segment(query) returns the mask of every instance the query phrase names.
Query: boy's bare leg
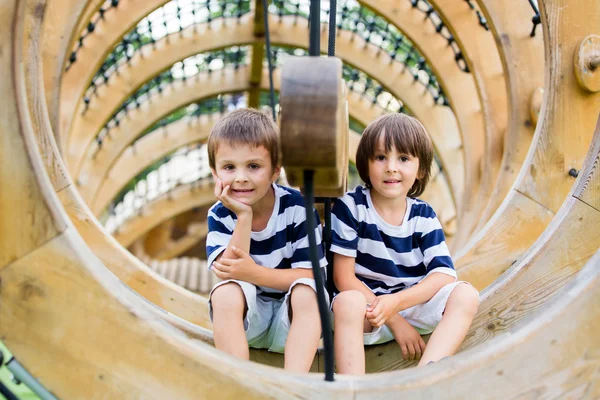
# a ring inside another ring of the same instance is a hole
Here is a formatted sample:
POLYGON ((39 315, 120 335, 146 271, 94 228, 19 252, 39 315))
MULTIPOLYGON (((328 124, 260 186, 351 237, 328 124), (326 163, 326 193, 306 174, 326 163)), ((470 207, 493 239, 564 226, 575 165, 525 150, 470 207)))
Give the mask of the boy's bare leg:
POLYGON ((212 294, 211 300, 213 311, 213 329, 215 345, 216 348, 239 358, 249 360, 249 349, 244 327, 244 315, 246 311, 246 301, 241 287, 235 283, 228 283, 216 288, 212 294))
POLYGON ((441 358, 452 355, 457 351, 464 339, 471 324, 479 305, 479 296, 476 290, 472 287, 466 284, 460 284, 454 289, 449 297, 443 317, 429 339, 426 350, 417 366, 422 366, 432 361, 439 361, 441 358))
MULTIPOLYGON (((339 374, 361 375, 365 375, 365 357, 363 337, 363 332, 365 329, 366 298, 362 293, 356 290, 349 290, 341 293, 337 296, 333 304, 334 320, 334 346, 337 370, 339 374)), ((368 329, 370 330, 370 325, 367 321, 368 329)))
POLYGON ((298 284, 292 289, 290 302, 291 308, 291 324, 285 347, 285 354, 284 369, 297 372, 308 372, 314 359, 321 335, 321 325, 317 301, 314 290, 310 287, 302 284, 298 284))

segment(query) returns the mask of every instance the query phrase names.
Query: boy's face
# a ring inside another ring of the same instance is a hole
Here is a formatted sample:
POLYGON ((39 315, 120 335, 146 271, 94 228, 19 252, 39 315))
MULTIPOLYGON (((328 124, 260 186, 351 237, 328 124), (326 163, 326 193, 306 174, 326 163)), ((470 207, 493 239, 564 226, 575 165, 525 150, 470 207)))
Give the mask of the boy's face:
POLYGON ((384 134, 380 136, 374 157, 369 160, 369 178, 374 190, 384 197, 391 199, 405 198, 418 176, 419 166, 419 159, 412 155, 400 153, 394 146, 387 153, 385 149, 384 134))
POLYGON ((220 178, 224 187, 230 185, 229 195, 234 199, 251 206, 256 204, 268 194, 271 187, 271 183, 277 179, 281 169, 278 167, 273 170, 269 151, 263 146, 253 146, 246 144, 220 143, 216 151, 215 158, 215 168, 212 172, 215 179, 220 178))

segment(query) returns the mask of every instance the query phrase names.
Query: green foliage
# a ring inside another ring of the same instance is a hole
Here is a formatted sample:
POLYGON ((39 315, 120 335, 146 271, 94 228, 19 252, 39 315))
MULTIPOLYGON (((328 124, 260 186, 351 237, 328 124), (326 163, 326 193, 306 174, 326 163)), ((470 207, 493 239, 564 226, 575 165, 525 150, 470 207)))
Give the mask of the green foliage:
MULTIPOLYGON (((0 381, 13 393, 21 400, 36 400, 40 398, 33 393, 30 389, 23 384, 15 384, 12 379, 12 374, 5 365, 0 368, 0 381)), ((0 340, 0 352, 4 353, 4 358, 5 362, 9 360, 12 356, 4 344, 0 340)), ((4 398, 1 395, 0 398, 4 398)))

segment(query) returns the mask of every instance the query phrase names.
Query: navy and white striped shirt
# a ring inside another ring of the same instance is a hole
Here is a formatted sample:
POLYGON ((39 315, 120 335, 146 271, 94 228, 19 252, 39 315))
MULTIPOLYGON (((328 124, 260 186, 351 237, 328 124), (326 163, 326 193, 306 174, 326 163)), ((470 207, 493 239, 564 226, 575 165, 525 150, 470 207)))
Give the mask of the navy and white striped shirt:
POLYGON ((387 223, 379 215, 373 206, 369 189, 359 186, 355 190, 347 193, 335 202, 332 212, 332 252, 355 258, 355 273, 358 279, 365 283, 376 295, 394 293, 416 284, 431 273, 437 272, 457 277, 445 240, 441 225, 430 205, 423 201, 407 197, 407 207, 403 222, 399 227, 387 223))
MULTIPOLYGON (((274 210, 265 229, 258 232, 251 231, 250 252, 251 258, 258 264, 266 267, 278 269, 301 268, 311 268, 308 249, 308 237, 306 229, 306 219, 303 198, 299 191, 278 185, 273 183, 275 198, 274 210)), ((207 264, 210 269, 214 260, 224 251, 229 243, 237 221, 235 213, 226 208, 221 202, 217 202, 208 212, 208 225, 209 231, 206 244, 207 248, 207 264)), ((321 267, 326 266, 326 261, 321 240, 321 227, 318 213, 313 209, 316 227, 315 233, 321 267)), ((259 292, 269 297, 278 298, 282 297, 284 293, 276 289, 258 286, 259 292)))

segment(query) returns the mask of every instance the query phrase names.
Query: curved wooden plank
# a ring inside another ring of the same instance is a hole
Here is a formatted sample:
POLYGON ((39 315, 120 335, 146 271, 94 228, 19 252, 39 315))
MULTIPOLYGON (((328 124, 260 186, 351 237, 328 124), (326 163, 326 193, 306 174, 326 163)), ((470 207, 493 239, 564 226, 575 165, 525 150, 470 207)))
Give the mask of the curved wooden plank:
POLYGON ((111 139, 106 141, 99 152, 97 142, 87 150, 81 172, 76 181, 84 199, 89 202, 92 198, 92 194, 103 181, 110 167, 121 153, 145 130, 149 128, 154 122, 171 113, 177 109, 200 99, 215 96, 221 93, 244 91, 248 86, 248 75, 249 71, 247 67, 227 68, 217 74, 200 73, 193 79, 189 79, 185 82, 180 81, 168 86, 161 94, 155 93, 137 109, 129 111, 130 117, 123 120, 119 126, 111 130, 111 139))
POLYGON ((98 87, 96 96, 85 112, 85 104, 79 104, 78 110, 73 117, 67 148, 67 163, 73 176, 78 176, 85 152, 96 135, 119 107, 140 87, 149 80, 179 61, 196 54, 231 46, 232 41, 240 45, 249 43, 254 39, 252 19, 250 15, 244 15, 238 22, 222 20, 209 23, 193 25, 185 29, 180 33, 166 36, 156 41, 156 46, 145 46, 135 52, 128 63, 120 66, 117 71, 111 75, 107 83, 98 87))
POLYGON ((206 299, 184 290, 153 272, 143 263, 128 252, 109 234, 104 229, 94 217, 72 185, 68 187, 59 193, 59 197, 69 216, 75 228, 104 266, 114 273, 121 281, 141 296, 162 309, 194 324, 204 327, 211 327, 206 299))
POLYGON ((81 20, 87 21, 91 16, 89 11, 98 9, 104 0, 87 1, 83 0, 64 0, 49 2, 45 11, 45 15, 42 51, 42 57, 44 68, 44 83, 49 113, 51 117, 53 132, 58 132, 58 124, 60 83, 64 69, 65 62, 72 48, 75 38, 81 30, 81 20))
POLYGON ((583 9, 570 7, 560 8, 560 2, 549 1, 550 7, 542 12, 546 50, 546 82, 545 99, 533 142, 517 181, 498 210, 488 222, 457 255, 457 267, 462 277, 481 289, 487 286, 504 272, 534 243, 536 238, 546 227, 564 200, 574 182, 567 172, 573 167, 580 169, 586 151, 589 145, 600 108, 600 96, 583 92, 577 83, 573 73, 573 52, 581 38, 593 32, 600 23, 600 14, 586 13, 586 23, 580 23, 583 9))
POLYGON ((485 223, 498 208, 506 196, 515 181, 527 154, 527 150, 531 143, 537 121, 532 119, 530 108, 532 97, 539 89, 544 87, 544 63, 538 62, 544 58, 543 49, 543 35, 539 33, 533 37, 529 36, 532 9, 527 2, 516 2, 510 6, 506 3, 487 0, 479 0, 480 5, 494 36, 502 39, 497 42, 506 75, 508 97, 509 117, 504 143, 504 149, 502 161, 493 192, 487 206, 482 215, 479 228, 485 223))
MULTIPOLYGON (((84 93, 94 75, 118 41, 148 14, 169 0, 129 0, 119 2, 118 12, 113 13, 95 28, 94 34, 86 38, 85 45, 78 51, 78 59, 63 76, 61 82, 60 102, 59 135, 64 144, 63 151, 67 150, 67 140, 71 125, 71 119, 79 106, 84 93)), ((94 13, 102 4, 102 0, 91 0, 89 6, 81 19, 82 23, 77 30, 73 32, 73 36, 78 35, 94 13)))
POLYGON ((468 240, 476 225, 480 222, 483 211, 489 200, 495 182, 497 178, 503 154, 503 144, 508 122, 507 86, 503 67, 493 34, 483 29, 473 11, 466 2, 457 2, 450 0, 431 0, 430 3, 441 17, 466 56, 465 60, 477 85, 477 91, 480 101, 484 127, 479 137, 471 136, 469 140, 480 141, 484 149, 480 164, 481 182, 476 198, 469 199, 471 202, 464 205, 469 214, 461 223, 461 230, 455 239, 459 244, 463 244, 468 240))
MULTIPOLYGON (((205 299, 185 291, 154 274, 142 263, 133 257, 106 233, 74 189, 61 159, 51 128, 41 82, 40 64, 32 61, 28 58, 40 54, 38 40, 26 40, 23 54, 28 57, 27 61, 22 63, 25 81, 22 101, 27 103, 33 118, 23 120, 34 133, 34 142, 28 145, 38 147, 43 156, 41 168, 45 170, 51 180, 47 190, 58 192, 60 203, 55 204, 63 210, 54 212, 63 227, 69 226, 71 222, 87 242, 92 250, 109 269, 134 290, 155 304, 174 313, 180 317, 201 326, 210 326, 205 299)), ((35 19, 27 25, 29 39, 38 37, 41 25, 35 24, 39 19, 35 19)), ((35 213, 29 214, 36 218, 40 218, 37 223, 42 229, 46 224, 40 216, 44 207, 35 207, 35 213)), ((26 199, 22 199, 18 201, 22 205, 26 204, 26 199)), ((21 166, 20 175, 27 169, 21 166)), ((10 156, 21 157, 16 152, 10 156)), ((27 193, 18 188, 17 193, 27 193)), ((28 7, 35 8, 36 2, 28 7)), ((12 167, 6 167, 10 174, 12 167)), ((19 219, 18 225, 24 220, 19 219)), ((13 172, 13 176, 19 176, 13 172)), ((5 254, 11 254, 8 250, 5 254)), ((18 246, 13 248, 18 250, 18 246)))
POLYGON ((154 227, 167 220, 183 212, 193 208, 203 206, 215 201, 213 190, 214 183, 210 177, 206 179, 196 182, 179 186, 144 206, 141 211, 144 218, 133 218, 128 220, 120 226, 114 234, 115 239, 124 247, 130 246, 134 241, 154 227))
MULTIPOLYGON (((61 215, 44 201, 48 191, 39 188, 35 175, 44 171, 44 166, 40 160, 32 156, 31 148, 36 146, 35 138, 29 137, 27 142, 17 134, 23 125, 28 129, 32 129, 32 122, 28 120, 19 122, 19 111, 15 104, 17 98, 26 103, 28 99, 22 83, 13 77, 13 65, 10 52, 12 48, 13 35, 12 26, 8 21, 13 21, 16 4, 12 1, 4 1, 5 6, 0 8, 0 20, 7 22, 0 25, 0 49, 5 49, 0 54, 0 92, 6 101, 0 109, 0 158, 2 162, 1 174, 0 209, 4 215, 0 219, 0 230, 3 238, 0 242, 0 270, 58 235, 66 229, 66 221, 54 218, 61 215), (24 166, 32 157, 31 165, 24 166), (30 229, 33 225, 37 226, 35 230, 30 229)), ((38 33, 43 16, 38 14, 28 27, 32 34, 38 33)), ((31 48, 23 45, 15 49, 19 56, 31 48)), ((27 71, 21 66, 14 71, 21 79, 27 71)), ((38 48, 38 40, 28 43, 34 49, 38 48)))
POLYGON ((197 117, 185 118, 168 125, 145 136, 123 151, 108 172, 105 179, 97 187, 98 191, 89 197, 90 207, 95 215, 99 215, 122 188, 143 170, 155 162, 179 148, 195 143, 207 141, 211 129, 222 114, 216 113, 197 117))
POLYGON ((378 374, 366 376, 368 381, 357 383, 356 399, 368 399, 375 395, 382 399, 395 399, 399 394, 416 398, 471 398, 474 392, 491 399, 522 398, 594 398, 600 395, 599 378, 597 372, 600 365, 600 344, 597 340, 597 333, 600 328, 600 309, 596 306, 600 300, 600 253, 598 253, 573 280, 550 300, 546 300, 544 309, 538 311, 535 316, 512 327, 508 333, 489 340, 485 345, 469 349, 449 359, 426 368, 404 371, 386 375, 383 379, 378 374))

